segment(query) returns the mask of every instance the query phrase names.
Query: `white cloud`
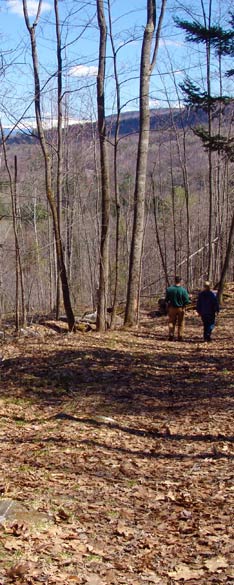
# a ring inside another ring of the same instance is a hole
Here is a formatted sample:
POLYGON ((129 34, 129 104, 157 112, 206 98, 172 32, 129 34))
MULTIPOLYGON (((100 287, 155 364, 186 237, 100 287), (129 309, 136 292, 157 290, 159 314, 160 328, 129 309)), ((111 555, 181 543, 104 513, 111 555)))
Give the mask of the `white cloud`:
POLYGON ((179 41, 174 41, 170 39, 160 39, 159 43, 160 45, 161 46, 166 47, 171 46, 176 47, 180 47, 184 46, 184 43, 179 41))
POLYGON ((96 77, 98 73, 98 68, 95 66, 88 66, 82 65, 78 65, 73 67, 69 70, 69 75, 76 77, 96 77))
POLYGON ((153 98, 149 100, 149 107, 152 108, 159 108, 160 106, 161 105, 159 100, 153 98))
MULTIPOLYGON (((10 11, 11 12, 20 16, 23 16, 23 7, 22 0, 7 0, 7 4, 10 11)), ((36 16, 38 7, 38 1, 36 0, 28 0, 27 2, 28 14, 31 18, 32 17, 36 16)), ((43 0, 42 5, 41 12, 47 12, 51 10, 51 6, 48 2, 44 1, 43 0)))
MULTIPOLYGON (((29 118, 25 117, 21 122, 19 122, 15 128, 16 131, 21 130, 27 132, 33 131, 37 129, 36 119, 31 117, 29 118)), ((44 130, 48 130, 53 128, 57 126, 58 121, 56 117, 53 117, 49 114, 44 114, 42 118, 42 124, 44 130)), ((63 118, 62 125, 64 128, 68 125, 81 125, 89 122, 89 120, 78 118, 69 117, 68 119, 63 118)), ((8 124, 4 124, 4 127, 7 131, 12 129, 12 124, 6 123, 8 124)))

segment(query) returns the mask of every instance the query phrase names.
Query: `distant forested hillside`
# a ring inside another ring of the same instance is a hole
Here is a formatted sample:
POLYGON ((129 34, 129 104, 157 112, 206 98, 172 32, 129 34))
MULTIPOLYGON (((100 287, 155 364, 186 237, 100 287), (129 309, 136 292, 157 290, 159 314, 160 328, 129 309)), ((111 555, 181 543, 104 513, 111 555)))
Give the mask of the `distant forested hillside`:
POLYGON ((69 331, 75 331, 75 312, 96 309, 98 332, 104 332, 110 320, 114 329, 118 311, 123 310, 125 327, 137 326, 141 304, 157 305, 157 300, 178 274, 190 291, 199 288, 207 278, 215 286, 221 301, 226 280, 233 280, 234 201, 233 182, 234 147, 234 100, 233 96, 234 16, 230 0, 201 0, 188 7, 178 0, 138 0, 134 3, 98 0, 91 2, 70 0, 49 2, 23 0, 19 3, 7 3, 2 12, 4 46, 1 51, 0 72, 1 77, 0 122, 1 145, 0 210, 0 316, 14 315, 17 330, 35 313, 65 314, 69 331))
MULTIPOLYGON (((206 273, 208 234, 208 156, 191 126, 206 123, 206 115, 200 112, 193 114, 187 110, 152 110, 147 179, 146 216, 145 225, 141 291, 142 303, 163 294, 168 279, 173 281, 173 275, 179 271, 190 288, 201 286, 206 273)), ((71 289, 72 300, 77 311, 96 306, 97 299, 101 202, 100 195, 98 137, 96 125, 85 124, 68 127, 64 132, 64 160, 62 182, 62 233, 65 257, 71 289)), ((56 285, 56 268, 53 229, 48 205, 45 195, 45 183, 43 159, 37 138, 18 135, 11 138, 7 144, 8 162, 12 173, 17 160, 16 217, 18 241, 24 281, 25 301, 29 313, 50 311, 55 307, 56 285)), ((119 300, 120 306, 125 301, 134 201, 134 190, 139 120, 138 113, 128 112, 121 117, 118 150, 118 176, 120 211, 120 285, 119 300)), ((2 165, 1 182, 1 194, 0 251, 2 255, 1 270, 1 294, 2 312, 10 312, 14 309, 15 287, 15 245, 9 176, 2 165)), ((217 278, 225 250, 233 200, 233 167, 221 153, 214 153, 214 173, 213 178, 216 196, 213 210, 215 226, 214 248, 217 278)), ((116 204, 114 189, 114 117, 108 119, 109 153, 111 193, 110 291, 114 288, 116 204)), ((53 164, 53 181, 56 185, 56 131, 52 130, 46 133, 47 142, 51 151, 53 164)), ((228 133, 232 125, 232 106, 226 111, 225 128, 228 133)), ((233 260, 229 272, 229 278, 233 279, 233 260)))
MULTIPOLYGON (((176 108, 172 109, 168 108, 150 109, 150 130, 165 130, 170 128, 174 124, 178 129, 202 125, 207 123, 207 113, 200 109, 196 111, 185 108, 180 109, 176 108)), ((139 132, 139 111, 129 111, 121 114, 120 118, 119 133, 122 136, 139 132)), ((13 143, 17 143, 33 142, 36 138, 37 131, 22 130, 18 131, 16 126, 12 133, 9 129, 6 129, 6 136, 9 134, 8 142, 13 143)), ((79 124, 71 125, 68 130, 69 134, 76 134, 82 126, 84 132, 91 133, 96 124, 81 120, 79 124)), ((115 130, 116 120, 116 115, 107 116, 107 124, 108 132, 113 136, 115 130)), ((225 110, 227 118, 230 114, 231 108, 226 106, 225 110)), ((51 135, 51 130, 48 134, 51 135)))

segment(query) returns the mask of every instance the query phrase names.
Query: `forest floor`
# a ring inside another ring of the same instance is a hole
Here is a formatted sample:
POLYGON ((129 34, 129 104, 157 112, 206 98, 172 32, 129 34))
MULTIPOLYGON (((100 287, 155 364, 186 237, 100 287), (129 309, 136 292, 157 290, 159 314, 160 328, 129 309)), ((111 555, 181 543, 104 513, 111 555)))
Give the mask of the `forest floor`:
POLYGON ((234 525, 233 521, 234 481, 234 438, 233 427, 234 387, 233 364, 234 284, 229 290, 210 344, 202 342, 202 327, 198 317, 192 309, 187 313, 185 342, 168 342, 167 317, 152 318, 142 312, 140 328, 131 331, 121 330, 100 335, 95 332, 71 334, 67 333, 64 323, 31 326, 26 334, 2 343, 3 360, 0 367, 0 495, 0 585, 11 583, 20 584, 155 585, 211 585, 234 583, 234 525))

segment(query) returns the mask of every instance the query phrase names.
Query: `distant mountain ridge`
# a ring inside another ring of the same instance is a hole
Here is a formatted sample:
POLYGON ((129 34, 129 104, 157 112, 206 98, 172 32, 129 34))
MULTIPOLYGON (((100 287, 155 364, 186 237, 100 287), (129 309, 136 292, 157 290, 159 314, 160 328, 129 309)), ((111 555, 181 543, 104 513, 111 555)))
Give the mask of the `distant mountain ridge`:
MULTIPOLYGON (((181 109, 177 108, 170 109, 169 108, 150 109, 150 130, 155 131, 168 129, 173 125, 179 129, 185 127, 203 124, 207 123, 207 114, 202 110, 193 111, 186 108, 181 109)), ((121 135, 125 135, 139 132, 139 128, 140 120, 138 111, 131 112, 125 112, 121 114, 119 134, 121 135)), ((111 129, 111 133, 114 133, 116 119, 116 115, 107 117, 107 127, 111 129)))
MULTIPOLYGON (((185 108, 159 108, 150 110, 150 131, 161 131, 169 129, 173 126, 179 129, 202 125, 207 123, 207 113, 200 109, 196 110, 185 108)), ((120 117, 119 136, 125 136, 138 133, 140 124, 139 111, 132 111, 128 112, 123 112, 120 117)), ((68 132, 72 138, 84 132, 88 137, 91 130, 92 132, 96 123, 84 121, 84 123, 74 124, 70 125, 68 132)), ((8 143, 33 143, 36 139, 35 130, 33 136, 29 133, 14 130, 8 139, 8 143)), ((107 132, 112 136, 114 135, 117 115, 111 115, 106 118, 107 132)), ((50 130, 46 130, 46 134, 52 136, 57 130, 53 128, 50 130)), ((229 114, 233 105, 225 107, 225 116, 229 114)), ((6 134, 10 133, 8 127, 6 134)))

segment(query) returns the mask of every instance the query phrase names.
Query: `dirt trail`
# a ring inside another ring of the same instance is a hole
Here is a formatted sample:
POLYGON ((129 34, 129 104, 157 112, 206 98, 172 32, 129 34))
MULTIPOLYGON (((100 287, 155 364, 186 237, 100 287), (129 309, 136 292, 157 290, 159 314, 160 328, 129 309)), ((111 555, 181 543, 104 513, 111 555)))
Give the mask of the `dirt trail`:
POLYGON ((188 310, 185 342, 172 342, 167 341, 167 321, 165 317, 152 319, 142 313, 141 325, 137 330, 109 332, 104 335, 89 333, 67 334, 62 323, 60 335, 47 326, 33 325, 26 336, 3 345, 0 386, 1 495, 22 504, 32 516, 41 512, 44 523, 31 523, 27 514, 14 522, 4 522, 0 529, 0 584, 11 583, 35 584, 39 583, 58 584, 78 583, 91 585, 144 584, 170 585, 178 583, 191 585, 234 584, 233 524, 234 469, 233 400, 234 391, 233 356, 234 295, 230 286, 230 294, 221 312, 211 345, 202 343, 202 328, 196 313, 188 310))

